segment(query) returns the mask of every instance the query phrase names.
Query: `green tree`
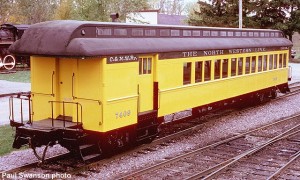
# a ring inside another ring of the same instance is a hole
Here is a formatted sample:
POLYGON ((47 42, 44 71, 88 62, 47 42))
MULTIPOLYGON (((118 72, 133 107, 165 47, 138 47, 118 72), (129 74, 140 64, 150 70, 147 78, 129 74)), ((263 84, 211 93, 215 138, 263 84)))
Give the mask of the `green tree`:
POLYGON ((254 14, 253 18, 258 24, 259 29, 260 28, 264 28, 277 29, 282 30, 289 39, 292 40, 292 36, 294 32, 300 32, 300 4, 299 0, 296 1, 292 0, 275 0, 268 2, 270 1, 265 0, 261 0, 259 1, 258 2, 258 8, 255 15, 254 14))
POLYGON ((146 9, 149 7, 147 0, 0 0, 1 5, 0 8, 1 15, 0 16, 0 22, 2 23, 9 22, 23 24, 31 24, 49 20, 58 19, 71 19, 78 20, 101 21, 111 21, 110 16, 111 13, 119 13, 121 21, 125 21, 127 13, 141 10, 146 9))
MULTIPOLYGON (((191 11, 189 15, 188 22, 190 25, 201 26, 227 27, 238 27, 239 23, 239 17, 238 0, 209 0, 209 2, 208 3, 204 1, 198 1, 198 7, 196 10, 195 8, 191 11)), ((243 12, 244 26, 253 27, 256 25, 250 17, 249 19, 249 15, 253 12, 255 5, 253 1, 246 1, 244 2, 243 3, 243 12)))
POLYGON ((13 8, 14 2, 13 0, 0 0, 0 24, 6 23, 10 21, 11 21, 11 17, 14 11, 14 6, 13 8))
POLYGON ((198 12, 196 9, 193 13, 188 20, 188 23, 192 25, 201 26, 223 26, 226 24, 227 27, 235 27, 238 22, 238 20, 233 18, 237 17, 236 16, 235 12, 238 10, 235 2, 231 4, 226 0, 210 0, 209 3, 201 1, 198 1, 199 7, 198 12))
MULTIPOLYGON (((300 32, 300 0, 253 0, 251 1, 243 1, 243 27, 250 28, 277 29, 281 30, 291 39, 294 32, 300 32)), ((202 1, 198 1, 199 9, 195 9, 190 13, 188 21, 189 24, 199 26, 210 26, 233 27, 238 27, 238 0, 210 0, 210 2, 208 3, 202 1)))
POLYGON ((16 23, 33 24, 39 22, 50 20, 54 19, 53 18, 54 11, 57 7, 57 1, 55 0, 15 0, 15 6, 17 10, 14 11, 14 16, 17 17, 17 22, 14 23, 16 23))
POLYGON ((74 18, 74 11, 75 5, 73 0, 61 0, 58 4, 56 9, 54 11, 54 18, 59 20, 63 20, 72 19, 74 18))

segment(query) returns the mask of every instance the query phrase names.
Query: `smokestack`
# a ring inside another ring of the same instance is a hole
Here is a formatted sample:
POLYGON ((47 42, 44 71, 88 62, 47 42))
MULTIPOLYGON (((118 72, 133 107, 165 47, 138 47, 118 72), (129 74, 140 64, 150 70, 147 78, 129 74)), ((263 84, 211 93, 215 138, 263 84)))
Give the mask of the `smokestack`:
POLYGON ((112 13, 110 16, 112 20, 112 22, 116 22, 119 17, 119 14, 117 13, 112 13))

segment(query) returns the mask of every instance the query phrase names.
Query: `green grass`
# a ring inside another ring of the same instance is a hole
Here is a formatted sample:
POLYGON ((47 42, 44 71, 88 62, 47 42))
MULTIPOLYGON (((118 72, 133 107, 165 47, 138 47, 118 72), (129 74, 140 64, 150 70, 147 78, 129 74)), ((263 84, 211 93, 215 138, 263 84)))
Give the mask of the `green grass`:
POLYGON ((17 71, 16 73, 4 74, 0 74, 0 80, 5 80, 15 82, 21 82, 30 83, 30 71, 26 70, 27 71, 17 71))
POLYGON ((12 151, 13 151, 12 145, 14 138, 14 130, 9 126, 11 125, 6 125, 4 126, 0 126, 0 156, 11 152, 12 151))

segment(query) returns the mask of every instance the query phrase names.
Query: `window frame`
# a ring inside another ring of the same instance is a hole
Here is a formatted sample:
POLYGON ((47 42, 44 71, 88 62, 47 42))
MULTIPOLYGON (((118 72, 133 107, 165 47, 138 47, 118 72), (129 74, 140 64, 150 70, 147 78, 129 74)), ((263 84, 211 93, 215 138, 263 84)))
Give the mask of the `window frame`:
POLYGON ((267 71, 268 69, 268 55, 261 55, 263 56, 262 65, 263 66, 262 71, 267 71))
POLYGON ((213 80, 212 79, 212 60, 205 60, 204 63, 204 82, 209 81, 213 80), (207 64, 205 63, 208 63, 209 67, 206 68, 207 64), (207 74, 206 72, 208 69, 209 73, 207 74))
POLYGON ((274 54, 273 59, 274 60, 273 69, 278 69, 278 54, 274 54))
POLYGON ((218 59, 214 60, 214 78, 215 80, 220 79, 221 79, 222 65, 221 64, 222 60, 221 59, 218 59), (216 68, 217 66, 218 64, 218 69, 216 68))
POLYGON ((226 59, 222 59, 221 67, 222 71, 221 76, 222 80, 224 78, 228 78, 229 76, 229 58, 224 58, 226 59))
POLYGON ((257 72, 262 72, 263 70, 263 55, 259 55, 257 59, 257 72))
POLYGON ((183 85, 188 85, 192 83, 191 79, 192 77, 192 62, 184 62, 183 65, 183 85))
POLYGON ((257 60, 256 56, 252 56, 251 58, 250 73, 256 73, 257 64, 257 60))
POLYGON ((251 70, 251 57, 249 56, 248 55, 245 59, 245 74, 250 74, 251 70))
POLYGON ((245 65, 244 61, 244 57, 238 57, 238 64, 237 62, 238 66, 237 64, 238 68, 237 67, 238 71, 237 75, 240 76, 238 75, 243 75, 245 73, 244 70, 244 63, 245 65), (241 61, 241 66, 240 64, 241 61))
POLYGON ((153 67, 152 63, 153 65, 152 59, 154 58, 150 57, 139 57, 139 75, 153 74, 152 73, 152 65, 153 67))
POLYGON ((274 68, 274 56, 275 55, 271 54, 269 56, 269 66, 268 70, 273 70, 274 68))
POLYGON ((287 62, 287 53, 283 53, 283 68, 286 68, 288 63, 287 62))
POLYGON ((279 65, 278 63, 279 68, 283 68, 283 53, 280 53, 279 56, 279 65))
POLYGON ((195 64, 195 83, 203 82, 203 63, 204 65, 203 61, 196 61, 195 64), (196 65, 200 64, 202 65, 198 68, 197 68, 198 66, 196 65))
POLYGON ((231 65, 230 76, 232 77, 237 76, 237 64, 238 58, 234 57, 235 58, 231 58, 231 60, 230 64, 231 62, 230 67, 231 65), (233 63, 234 61, 234 65, 233 63))

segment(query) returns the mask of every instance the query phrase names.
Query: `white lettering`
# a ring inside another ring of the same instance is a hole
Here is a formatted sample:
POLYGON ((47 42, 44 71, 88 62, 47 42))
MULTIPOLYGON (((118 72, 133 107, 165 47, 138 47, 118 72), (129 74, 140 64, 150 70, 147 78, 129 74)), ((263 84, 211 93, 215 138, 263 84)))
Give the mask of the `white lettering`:
POLYGON ((229 54, 235 54, 244 53, 248 53, 252 52, 252 50, 248 48, 246 49, 231 49, 229 50, 229 54))
POLYGON ((71 174, 63 173, 65 174, 54 173, 56 174, 52 174, 52 179, 71 179, 71 174))
POLYGON ((10 174, 8 174, 4 172, 5 173, 1 173, 1 179, 17 179, 18 175, 16 173, 10 174))
POLYGON ((27 173, 21 172, 19 173, 1 173, 0 179, 71 179, 73 175, 65 173, 62 174, 58 173, 53 174, 35 173, 27 173))
POLYGON ((204 51, 204 55, 206 56, 217 55, 223 55, 224 54, 224 50, 213 50, 209 51, 204 51))
POLYGON ((181 52, 183 53, 183 57, 197 57, 198 56, 198 52, 196 51, 192 51, 188 52, 181 52))
POLYGON ((255 50, 253 51, 258 52, 262 52, 266 51, 266 48, 255 48, 255 50))
POLYGON ((139 58, 133 55, 125 55, 123 56, 118 56, 108 57, 108 62, 111 63, 125 62, 129 61, 127 62, 132 61, 137 61, 138 59, 139 58))

